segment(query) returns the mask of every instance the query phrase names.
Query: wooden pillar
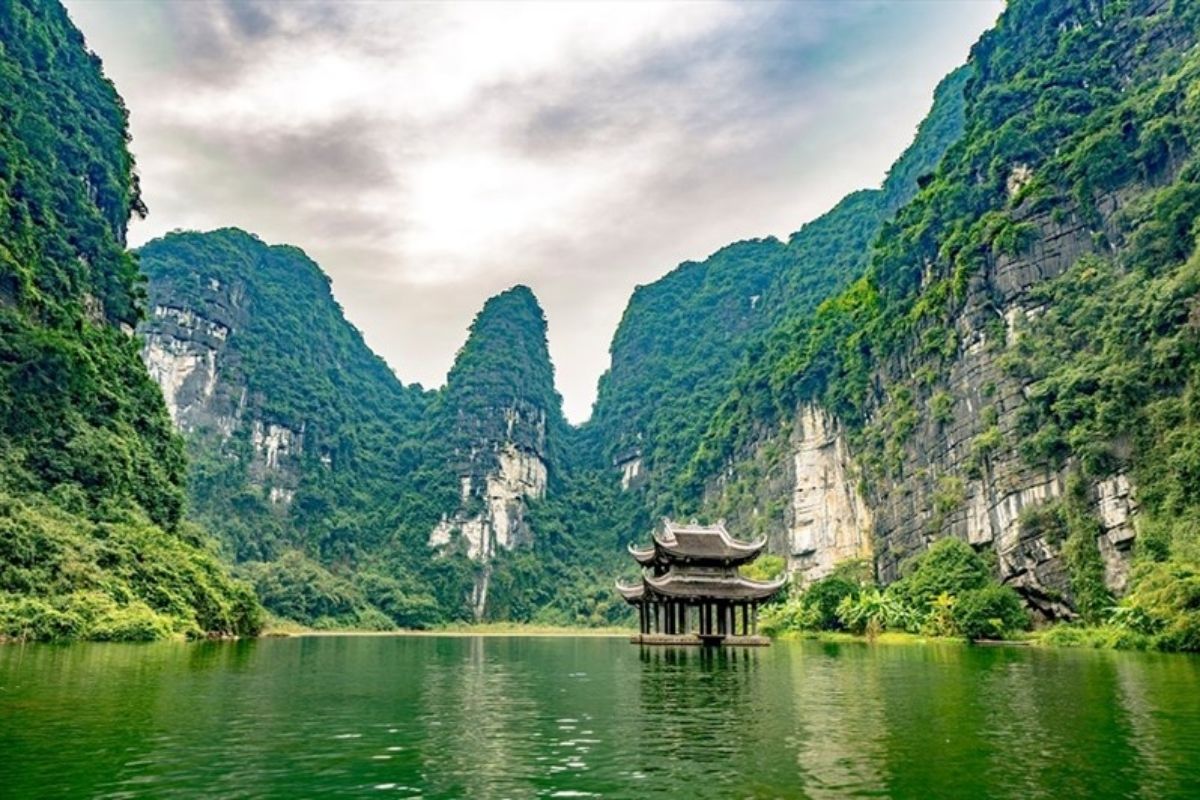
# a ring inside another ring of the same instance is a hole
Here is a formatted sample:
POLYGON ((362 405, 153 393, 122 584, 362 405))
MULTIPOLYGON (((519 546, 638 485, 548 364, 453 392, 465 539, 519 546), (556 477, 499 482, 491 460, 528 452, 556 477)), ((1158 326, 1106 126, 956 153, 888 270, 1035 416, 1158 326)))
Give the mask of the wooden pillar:
POLYGON ((638 604, 639 628, 639 634, 645 635, 645 603, 643 602, 638 604))
POLYGON ((741 608, 742 616, 742 633, 745 637, 749 635, 749 608, 748 604, 742 604, 741 608))
POLYGON ((665 608, 666 624, 666 633, 672 636, 675 632, 675 603, 672 601, 668 601, 665 608))
POLYGON ((752 604, 752 629, 753 635, 757 635, 757 603, 752 604))

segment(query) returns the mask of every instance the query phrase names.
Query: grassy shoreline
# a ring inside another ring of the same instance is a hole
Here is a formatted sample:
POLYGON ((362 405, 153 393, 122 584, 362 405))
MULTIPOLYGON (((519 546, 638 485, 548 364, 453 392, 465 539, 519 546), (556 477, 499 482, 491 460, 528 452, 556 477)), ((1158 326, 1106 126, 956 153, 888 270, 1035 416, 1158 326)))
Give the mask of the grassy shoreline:
POLYGON ((443 626, 429 629, 401 629, 380 631, 347 629, 315 629, 293 624, 280 623, 268 625, 260 634, 260 638, 363 636, 441 636, 464 637, 487 636, 556 637, 628 637, 636 632, 631 628, 606 627, 597 628, 498 622, 494 623, 460 624, 443 626))
MULTIPOLYGON (((1025 633, 1010 639, 972 642, 960 637, 941 637, 897 631, 884 631, 874 637, 842 631, 788 630, 769 637, 776 642, 812 641, 830 644, 845 644, 921 646, 1033 647, 1037 649, 1166 652, 1148 646, 1148 642, 1113 636, 1111 629, 1079 627, 1052 627, 1025 633)), ((316 629, 281 620, 271 620, 257 636, 237 637, 211 637, 208 641, 225 641, 263 639, 333 637, 553 637, 628 638, 637 632, 632 628, 610 627, 596 628, 502 622, 450 625, 424 630, 411 629, 379 630, 355 629, 316 629)), ((21 638, 0 636, 0 646, 33 643, 21 638)), ((53 642, 57 644, 103 640, 70 639, 53 642)), ((158 641, 192 641, 181 635, 158 641)))

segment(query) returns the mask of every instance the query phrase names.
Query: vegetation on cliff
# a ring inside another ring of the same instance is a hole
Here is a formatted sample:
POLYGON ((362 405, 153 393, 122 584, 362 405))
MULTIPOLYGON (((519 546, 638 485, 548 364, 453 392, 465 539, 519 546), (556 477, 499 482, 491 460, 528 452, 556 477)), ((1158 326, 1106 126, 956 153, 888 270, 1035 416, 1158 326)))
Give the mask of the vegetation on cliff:
POLYGON ((1052 224, 1079 218, 1092 230, 1091 252, 1062 275, 1033 288, 1030 305, 1040 310, 1011 331, 1000 318, 986 331, 990 346, 1002 348, 1004 369, 1025 387, 1018 428, 1008 437, 993 426, 973 444, 981 465, 999 448, 1016 448, 1030 465, 1069 470, 1077 488, 1125 473, 1133 476, 1141 509, 1136 565, 1129 593, 1116 607, 1106 587, 1096 541, 1101 526, 1069 492, 1045 518, 1060 521, 1072 600, 1088 621, 1122 620, 1171 650, 1197 648, 1194 577, 1200 546, 1196 461, 1200 328, 1196 323, 1197 109, 1200 64, 1192 47, 1200 33, 1200 15, 1191 3, 1013 1, 997 25, 971 51, 975 74, 967 88, 965 131, 917 195, 876 239, 865 275, 806 320, 778 330, 737 378, 737 388, 715 417, 681 487, 692 494, 768 420, 785 418, 800 402, 817 401, 847 424, 868 483, 898 478, 910 435, 922 414, 937 415, 938 400, 955 389, 940 382, 964 347, 961 313, 968 291, 987 291, 976 282, 985 264, 1024 256, 1046 234, 1033 217, 1048 216, 1052 224))
POLYGON ((182 443, 173 432, 159 392, 140 362, 132 332, 144 293, 135 260, 123 247, 129 213, 145 213, 130 155, 125 107, 59 4, 37 0, 13 0, 0 5, 0 225, 0 638, 151 638, 172 633, 251 633, 258 628, 258 605, 247 587, 231 579, 199 534, 182 525, 184 462, 182 443))
POLYGON ((864 269, 870 243, 886 220, 917 191, 919 177, 931 171, 962 131, 963 89, 971 70, 967 66, 951 73, 936 88, 931 109, 908 148, 895 162, 881 188, 856 191, 782 242, 772 237, 729 244, 702 262, 686 262, 653 283, 635 289, 611 344, 612 366, 601 379, 593 416, 583 429, 584 460, 598 467, 609 467, 613 458, 627 458, 639 452, 650 479, 647 503, 657 513, 676 505, 675 477, 697 447, 718 406, 729 396, 740 365, 763 349, 763 337, 771 330, 807 319, 822 301, 849 285, 864 269))

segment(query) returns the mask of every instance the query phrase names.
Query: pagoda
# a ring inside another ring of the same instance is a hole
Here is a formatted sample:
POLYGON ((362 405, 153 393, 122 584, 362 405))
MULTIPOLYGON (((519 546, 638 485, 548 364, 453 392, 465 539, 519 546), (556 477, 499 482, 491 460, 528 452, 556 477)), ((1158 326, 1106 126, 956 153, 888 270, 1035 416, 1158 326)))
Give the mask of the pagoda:
POLYGON ((685 526, 664 518, 662 530, 652 533, 652 544, 644 549, 629 545, 630 553, 642 568, 642 581, 633 585, 617 584, 617 589, 626 601, 638 608, 640 627, 632 642, 640 644, 697 644, 768 645, 769 639, 757 635, 757 606, 773 597, 787 582, 786 574, 770 582, 750 580, 738 574, 738 567, 757 558, 766 545, 766 537, 750 542, 736 540, 725 529, 723 522, 708 526, 691 523, 685 526))

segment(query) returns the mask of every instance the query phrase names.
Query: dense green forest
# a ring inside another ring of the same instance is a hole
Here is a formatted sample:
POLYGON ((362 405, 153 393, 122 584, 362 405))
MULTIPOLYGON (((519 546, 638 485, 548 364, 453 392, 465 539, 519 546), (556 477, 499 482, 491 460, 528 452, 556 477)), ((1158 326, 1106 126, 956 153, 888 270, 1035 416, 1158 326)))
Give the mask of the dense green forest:
POLYGON ((145 213, 129 151, 126 108, 62 8, 54 2, 14 0, 0 7, 0 346, 0 637, 147 638, 171 634, 250 633, 258 629, 260 609, 248 585, 232 580, 201 532, 183 522, 185 461, 181 440, 173 433, 160 393, 142 366, 132 332, 145 292, 136 262, 123 246, 128 215, 145 213))

